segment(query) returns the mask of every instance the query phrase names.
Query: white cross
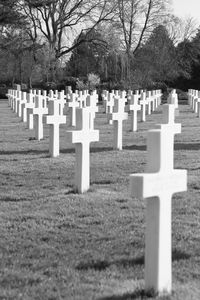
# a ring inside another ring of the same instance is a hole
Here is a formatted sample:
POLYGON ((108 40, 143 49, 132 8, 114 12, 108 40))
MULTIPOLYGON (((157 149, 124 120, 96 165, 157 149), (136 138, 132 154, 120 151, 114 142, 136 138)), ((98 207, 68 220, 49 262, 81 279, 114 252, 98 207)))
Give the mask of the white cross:
POLYGON ((152 99, 151 97, 152 101, 152 111, 155 111, 156 107, 156 92, 157 91, 153 90, 151 92, 152 99))
POLYGON ((66 101, 69 101, 70 97, 70 93, 71 95, 73 93, 72 88, 71 86, 67 86, 65 87, 66 97, 66 101))
POLYGON ((128 90, 127 95, 127 97, 128 103, 131 99, 132 94, 133 96, 133 91, 132 90, 128 90))
POLYGON ((64 109, 66 105, 66 97, 63 89, 61 92, 58 92, 58 98, 60 110, 60 114, 64 115, 62 114, 64 114, 64 109))
POLYGON ((84 193, 89 189, 90 183, 90 143, 92 142, 99 141, 99 130, 92 130, 89 125, 90 111, 88 107, 83 108, 76 108, 76 115, 77 123, 76 130, 67 132, 67 136, 72 143, 75 144, 76 157, 75 176, 75 189, 80 193, 84 193))
POLYGON ((151 106, 152 100, 151 91, 147 91, 146 93, 147 107, 147 114, 150 115, 151 113, 151 106))
POLYGON ((156 90, 156 96, 157 102, 157 106, 156 109, 161 103, 162 92, 159 88, 159 90, 156 90))
POLYGON ((141 174, 132 174, 130 177, 131 196, 147 198, 146 217, 145 251, 145 287, 147 290, 152 289, 161 294, 166 292, 171 293, 172 279, 171 236, 171 198, 174 193, 185 191, 187 190, 187 170, 178 170, 173 168, 173 149, 174 145, 172 136, 179 131, 180 127, 172 121, 174 106, 173 108, 165 109, 165 113, 168 110, 169 116, 164 118, 169 120, 169 124, 161 124, 159 129, 151 130, 148 132, 147 143, 147 173, 141 174))
POLYGON ((14 100, 14 112, 18 114, 18 102, 21 101, 22 97, 22 92, 19 90, 17 90, 14 100))
POLYGON ((35 97, 35 106, 32 110, 32 112, 34 120, 35 138, 38 140, 41 140, 43 137, 43 116, 46 114, 48 114, 47 102, 46 97, 45 99, 42 95, 38 95, 36 96, 35 97))
POLYGON ((29 129, 33 129, 34 125, 33 127, 33 115, 32 111, 35 106, 35 94, 33 94, 30 90, 30 93, 28 93, 27 98, 27 103, 25 104, 23 109, 22 110, 22 115, 25 123, 25 119, 26 120, 28 128, 29 129))
POLYGON ((17 109, 17 113, 18 117, 22 118, 22 105, 26 103, 27 101, 26 97, 27 98, 26 92, 22 92, 21 94, 21 98, 17 103, 17 107, 18 105, 17 109))
POLYGON ((146 98, 146 93, 144 92, 141 93, 141 98, 139 103, 141 106, 141 120, 143 123, 146 119, 146 107, 148 103, 147 99, 146 98))
POLYGON ((70 110, 70 126, 76 126, 76 110, 79 106, 79 102, 77 100, 77 94, 73 93, 71 94, 70 95, 70 101, 68 102, 68 106, 70 110))
POLYGON ((138 99, 137 95, 132 94, 132 97, 131 95, 130 100, 129 109, 131 113, 131 131, 137 131, 137 112, 141 110, 141 105, 138 104, 138 99))
POLYGON ((109 124, 112 124, 113 122, 113 121, 110 117, 113 111, 114 103, 114 92, 113 94, 112 92, 108 94, 107 105, 106 103, 107 107, 107 119, 109 124))
POLYGON ((8 89, 8 91, 6 95, 8 98, 8 106, 11 107, 11 105, 13 97, 13 90, 12 89, 8 89))
POLYGON ((82 91, 80 90, 78 94, 80 95, 78 96, 77 101, 79 102, 80 108, 85 107, 86 107, 86 99, 89 93, 88 94, 88 90, 82 90, 82 91))
POLYGON ((197 113, 198 113, 198 102, 200 101, 199 97, 199 93, 198 90, 195 90, 193 99, 194 107, 194 112, 197 113))
POLYGON ((111 115, 111 118, 113 122, 114 130, 114 149, 121 150, 122 150, 122 126, 123 120, 129 119, 128 118, 128 113, 126 113, 124 112, 125 102, 123 99, 117 97, 117 98, 114 99, 114 103, 113 112, 111 115))
POLYGON ((106 113, 107 114, 108 113, 107 108, 108 94, 110 93, 106 90, 103 90, 101 95, 102 97, 103 105, 105 114, 106 113))
POLYGON ((195 105, 196 89, 195 91, 193 88, 192 92, 191 101, 191 106, 193 111, 194 111, 195 105))
POLYGON ((86 99, 86 107, 88 107, 90 111, 90 128, 93 129, 94 129, 94 121, 96 112, 98 112, 97 101, 96 103, 97 99, 95 96, 96 95, 88 95, 86 99))
POLYGON ((44 116, 44 119, 45 123, 50 125, 49 130, 49 149, 50 155, 51 157, 55 157, 59 155, 59 128, 60 124, 65 124, 66 122, 66 116, 60 114, 60 104, 58 100, 56 99, 52 100, 49 100, 48 105, 48 115, 44 116))
POLYGON ((178 97, 175 89, 173 89, 170 93, 167 99, 168 104, 174 104, 176 109, 178 109, 178 97))

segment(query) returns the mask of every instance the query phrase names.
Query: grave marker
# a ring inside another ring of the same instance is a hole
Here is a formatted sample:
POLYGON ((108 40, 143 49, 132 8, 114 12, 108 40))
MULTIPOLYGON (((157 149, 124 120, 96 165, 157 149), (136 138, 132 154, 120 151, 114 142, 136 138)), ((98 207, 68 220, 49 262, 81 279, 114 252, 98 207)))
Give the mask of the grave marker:
POLYGON ((94 121, 96 112, 98 112, 97 101, 98 100, 95 95, 88 95, 86 99, 86 107, 88 107, 90 111, 90 128, 93 129, 94 129, 94 121))
POLYGON ((35 94, 34 92, 33 94, 31 89, 27 96, 27 102, 24 107, 24 109, 22 109, 22 116, 25 121, 26 119, 28 129, 30 129, 30 130, 34 128, 33 119, 33 109, 35 106, 35 94))
POLYGON ((76 126, 76 110, 79 106, 79 102, 77 100, 77 95, 76 93, 72 93, 71 95, 70 93, 70 99, 68 103, 68 106, 70 110, 70 126, 76 126))
POLYGON ((138 104, 138 99, 137 95, 132 94, 131 98, 130 99, 129 109, 131 113, 131 131, 137 131, 137 112, 141 110, 141 105, 138 104))
POLYGON ((146 92, 142 92, 141 97, 139 104, 141 105, 141 121, 144 122, 146 121, 146 107, 148 104, 148 102, 146 98, 146 92))
POLYGON ((178 104, 178 96, 175 89, 173 89, 170 93, 167 99, 167 103, 170 104, 174 104, 175 106, 175 113, 177 117, 179 115, 178 104))
POLYGON ((65 124, 66 122, 66 116, 65 116, 62 114, 60 114, 60 104, 58 100, 56 99, 52 100, 49 100, 48 105, 48 115, 44 116, 44 119, 45 123, 50 125, 49 132, 49 149, 50 155, 51 157, 55 157, 59 156, 59 128, 60 124, 65 124))
POLYGON ((48 114, 48 110, 46 102, 47 100, 43 98, 44 97, 40 95, 36 95, 35 98, 35 106, 32 110, 33 117, 34 121, 35 137, 37 140, 41 140, 43 137, 43 116, 46 114, 48 114))
POLYGON ((110 117, 110 116, 113 112, 114 102, 114 92, 113 94, 112 92, 108 94, 107 107, 107 119, 109 124, 112 124, 113 122, 113 121, 110 117))
POLYGON ((27 98, 26 92, 21 92, 21 99, 19 99, 19 101, 17 103, 17 113, 18 117, 20 117, 21 119, 22 115, 22 105, 26 103, 27 101, 26 96, 27 98))
POLYGON ((170 121, 165 124, 160 124, 160 129, 151 130, 148 132, 147 143, 147 173, 143 174, 132 174, 130 177, 130 183, 131 193, 133 196, 147 198, 146 217, 145 253, 145 286, 146 290, 152 289, 160 294, 165 293, 171 293, 172 279, 171 234, 171 198, 174 193, 185 191, 187 190, 187 170, 178 170, 173 168, 173 146, 174 134, 180 132, 181 126, 174 123, 174 104, 173 107, 165 108, 164 117, 165 122, 170 121))
POLYGON ((114 129, 114 149, 118 150, 122 150, 122 126, 123 120, 129 119, 128 118, 128 113, 124 112, 125 103, 124 103, 123 99, 119 98, 115 98, 114 101, 114 105, 113 112, 110 116, 111 120, 112 118, 114 129))
POLYGON ((99 130, 91 130, 89 122, 90 115, 90 111, 88 107, 84 108, 76 108, 76 117, 77 123, 76 130, 67 132, 67 136, 72 143, 75 144, 76 159, 75 172, 75 189, 80 193, 84 193, 89 189, 90 183, 90 150, 89 152, 91 142, 99 141, 99 130))

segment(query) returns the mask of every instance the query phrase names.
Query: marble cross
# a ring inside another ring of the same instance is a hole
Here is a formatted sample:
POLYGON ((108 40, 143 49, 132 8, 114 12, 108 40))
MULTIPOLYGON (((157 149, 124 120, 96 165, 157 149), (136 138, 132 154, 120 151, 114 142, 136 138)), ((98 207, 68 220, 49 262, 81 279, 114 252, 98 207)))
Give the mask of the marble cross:
POLYGON ((185 191, 187 190, 187 171, 175 169, 173 167, 173 160, 174 134, 180 132, 180 124, 175 124, 173 120, 175 108, 173 104, 173 107, 165 108, 164 117, 166 124, 160 124, 160 129, 151 130, 148 132, 147 141, 147 172, 143 174, 132 174, 130 177, 130 183, 131 195, 140 198, 147 198, 146 205, 146 222, 145 245, 145 289, 148 290, 152 289, 160 294, 167 293, 171 293, 172 285, 172 270, 171 221, 171 200, 174 193, 185 191))
POLYGON ((52 100, 51 98, 48 103, 48 115, 45 115, 44 117, 44 121, 45 123, 50 125, 49 130, 49 152, 51 157, 55 157, 59 156, 59 148, 60 150, 59 143, 59 130, 60 124, 65 124, 66 122, 66 116, 60 113, 60 104, 58 100, 56 99, 52 100))
POLYGON ((141 94, 141 98, 139 103, 141 106, 141 120, 142 122, 146 121, 146 107, 148 104, 148 102, 146 98, 146 92, 142 92, 141 94))
POLYGON ((120 98, 118 97, 114 99, 114 105, 113 112, 110 116, 113 122, 114 132, 114 149, 118 150, 122 150, 122 132, 123 126, 122 128, 123 120, 129 119, 128 118, 128 113, 124 112, 125 106, 125 102, 120 98))
POLYGON ((68 105, 70 112, 70 126, 76 126, 76 110, 79 106, 79 102, 77 100, 77 94, 73 93, 70 94, 70 99, 68 103, 68 105))
POLYGON ((131 113, 131 131, 137 131, 137 112, 141 110, 141 105, 138 104, 138 99, 137 95, 132 94, 130 97, 129 103, 130 101, 129 108, 129 109, 131 113))
POLYGON ((44 97, 40 95, 36 95, 35 98, 35 106, 32 110, 32 111, 34 122, 35 137, 37 140, 41 140, 43 137, 43 116, 46 114, 48 114, 48 109, 46 99, 42 98, 44 97))
POLYGON ((88 95, 86 99, 86 107, 88 107, 90 111, 90 128, 93 129, 94 129, 94 121, 96 112, 98 112, 97 99, 95 96, 96 95, 88 95))
POLYGON ((24 108, 22 108, 22 115, 24 120, 26 120, 28 129, 32 129, 34 128, 33 119, 33 109, 35 106, 35 96, 36 98, 35 94, 30 91, 27 96, 27 102, 24 106, 24 108))
POLYGON ((84 193, 89 189, 90 185, 90 143, 92 142, 99 141, 99 130, 94 130, 90 128, 90 109, 87 107, 83 108, 76 108, 76 118, 77 122, 76 126, 76 130, 67 132, 67 137, 75 146, 76 157, 75 174, 75 190, 79 193, 84 193))

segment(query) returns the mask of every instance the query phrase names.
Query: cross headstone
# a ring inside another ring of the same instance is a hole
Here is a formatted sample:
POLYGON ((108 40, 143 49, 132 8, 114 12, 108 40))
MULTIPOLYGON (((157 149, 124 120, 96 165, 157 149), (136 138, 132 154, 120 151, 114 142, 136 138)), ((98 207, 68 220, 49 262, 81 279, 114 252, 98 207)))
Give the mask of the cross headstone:
POLYGON ((16 100, 18 91, 14 89, 13 92, 13 94, 11 104, 11 108, 14 112, 15 110, 16 104, 16 100))
POLYGON ((80 108, 85 107, 86 107, 86 99, 89 93, 88 90, 80 90, 78 94, 79 96, 77 98, 78 103, 79 101, 79 106, 80 108))
POLYGON ((127 93, 127 98, 128 104, 129 102, 132 98, 130 97, 133 95, 133 91, 129 89, 127 93))
POLYGON ((13 91, 15 90, 11 89, 8 89, 8 91, 6 95, 8 98, 8 106, 11 107, 12 106, 11 102, 12 104, 13 96, 13 91))
POLYGON ((77 94, 73 93, 71 94, 70 95, 70 99, 68 103, 68 105, 70 112, 70 126, 76 126, 76 110, 79 106, 79 102, 77 100, 77 94))
POLYGON ((179 115, 178 102, 178 96, 175 89, 173 89, 170 93, 167 99, 167 103, 170 104, 174 104, 175 106, 175 113, 177 117, 179 115))
POLYGON ((152 111, 155 111, 157 103, 156 91, 154 90, 151 91, 152 101, 152 111))
POLYGON ((141 94, 141 98, 139 103, 141 106, 141 121, 144 122, 146 121, 146 107, 148 104, 148 102, 146 98, 146 92, 142 92, 141 94))
POLYGON ((31 89, 27 96, 27 102, 22 110, 22 116, 24 120, 24 123, 26 119, 28 129, 32 129, 34 128, 33 119, 33 109, 35 106, 35 95, 32 91, 31 89))
POLYGON ((90 115, 90 111, 88 107, 83 108, 76 108, 76 119, 77 121, 76 130, 66 132, 69 139, 75 146, 76 157, 75 176, 75 189, 80 193, 84 193, 89 189, 90 185, 90 143, 92 142, 99 141, 99 130, 91 130, 89 122, 90 115))
POLYGON ((195 106, 197 95, 197 90, 193 90, 192 104, 192 110, 195 111, 195 106))
POLYGON ((18 109, 19 105, 17 104, 21 101, 22 97, 22 93, 21 90, 17 90, 16 96, 14 100, 14 112, 18 114, 18 109))
POLYGON ((150 115, 151 114, 152 102, 152 98, 151 91, 147 91, 146 94, 147 108, 147 114, 150 115))
POLYGON ((64 114, 64 110, 66 106, 66 96, 64 92, 64 90, 60 91, 62 92, 58 92, 58 98, 60 110, 60 114, 64 115, 62 114, 64 114))
POLYGON ((165 108, 165 121, 169 120, 169 123, 161 125, 160 129, 151 130, 148 132, 147 143, 147 173, 141 174, 132 174, 130 177, 130 186, 132 196, 139 197, 148 198, 146 204, 146 223, 145 246, 145 286, 146 290, 152 289, 160 294, 165 293, 170 293, 172 285, 172 259, 171 255, 172 251, 171 246, 171 198, 174 193, 185 191, 187 190, 187 171, 174 169, 173 164, 173 159, 174 155, 173 150, 174 144, 173 142, 174 134, 180 132, 180 124, 176 125, 173 121, 174 117, 174 105, 173 108, 165 108))
POLYGON ((161 103, 162 91, 163 90, 158 89, 160 90, 156 90, 157 101, 157 105, 158 107, 161 103))
POLYGON ((137 131, 137 112, 141 110, 141 105, 138 104, 138 99, 137 95, 132 94, 132 95, 129 101, 130 102, 129 107, 129 109, 131 113, 131 131, 137 131))
POLYGON ((49 130, 49 152, 51 157, 55 157, 59 156, 59 128, 60 124, 65 124, 66 122, 66 116, 65 116, 62 114, 60 114, 60 104, 58 100, 56 99, 52 100, 49 100, 48 105, 48 115, 45 115, 44 117, 44 121, 45 123, 50 125, 49 130))
POLYGON ((193 92, 193 89, 189 89, 188 92, 188 104, 191 108, 192 106, 193 92))
POLYGON ((34 123, 35 137, 37 140, 41 140, 43 137, 43 116, 46 114, 48 114, 48 109, 47 104, 45 100, 42 95, 36 95, 35 98, 35 106, 32 110, 33 117, 34 119, 34 123))
POLYGON ((114 102, 114 92, 113 94, 112 92, 108 94, 107 105, 107 120, 110 125, 111 123, 112 125, 113 121, 110 117, 113 112, 114 102))
POLYGON ((109 94, 108 90, 103 90, 101 95, 103 103, 104 112, 107 114, 108 113, 107 108, 108 94, 109 94))
POLYGON ((200 101, 199 97, 199 93, 198 90, 195 90, 193 100, 194 109, 193 109, 196 114, 198 111, 198 102, 200 101))
POLYGON ((114 132, 114 149, 118 150, 122 150, 122 131, 123 127, 122 126, 123 120, 129 119, 128 118, 128 113, 124 112, 125 104, 125 103, 122 98, 116 97, 118 98, 114 98, 114 105, 113 112, 110 116, 113 122, 114 132))
POLYGON ((197 103, 196 114, 197 112, 197 117, 200 118, 200 91, 198 91, 197 103))
POLYGON ((21 98, 17 103, 17 107, 18 105, 17 109, 17 113, 18 117, 22 118, 22 105, 26 103, 27 101, 27 93, 25 92, 21 92, 21 98))
POLYGON ((86 107, 88 107, 90 111, 90 128, 93 129, 94 129, 94 121, 96 112, 98 112, 97 100, 95 96, 96 95, 88 95, 86 99, 86 107))

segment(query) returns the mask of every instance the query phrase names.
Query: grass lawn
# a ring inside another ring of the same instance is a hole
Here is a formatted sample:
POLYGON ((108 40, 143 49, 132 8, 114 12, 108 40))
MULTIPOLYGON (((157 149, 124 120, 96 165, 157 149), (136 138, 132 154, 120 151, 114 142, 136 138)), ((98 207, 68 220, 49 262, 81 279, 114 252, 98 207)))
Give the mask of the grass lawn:
POLYGON ((45 125, 45 138, 41 141, 34 140, 34 132, 29 130, 8 107, 7 101, 1 100, 0 105, 0 217, 0 300, 6 299, 67 300, 87 300, 91 299, 102 300, 157 299, 200 300, 200 121, 187 105, 180 105, 180 113, 176 121, 182 123, 182 133, 175 137, 175 168, 188 169, 188 191, 174 195, 172 202, 173 294, 163 298, 144 294, 144 258, 145 200, 129 197, 129 173, 144 172, 146 165, 146 138, 148 129, 153 129, 156 123, 160 123, 162 118, 161 108, 150 116, 145 123, 138 122, 138 133, 130 132, 130 119, 124 122, 123 151, 114 151, 112 147, 113 131, 112 126, 107 124, 105 114, 99 112, 95 121, 95 128, 100 130, 100 141, 91 144, 91 188, 87 193, 80 195, 73 192, 74 168, 75 159, 74 146, 67 141, 66 130, 71 128, 67 125, 61 125, 60 136, 61 155, 57 158, 50 158, 48 152, 48 127, 45 125))

